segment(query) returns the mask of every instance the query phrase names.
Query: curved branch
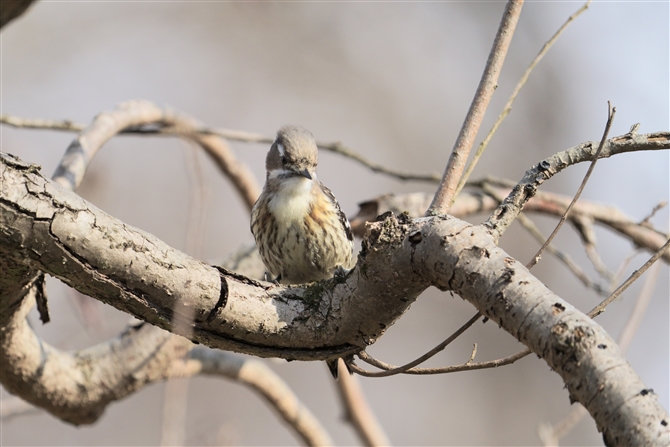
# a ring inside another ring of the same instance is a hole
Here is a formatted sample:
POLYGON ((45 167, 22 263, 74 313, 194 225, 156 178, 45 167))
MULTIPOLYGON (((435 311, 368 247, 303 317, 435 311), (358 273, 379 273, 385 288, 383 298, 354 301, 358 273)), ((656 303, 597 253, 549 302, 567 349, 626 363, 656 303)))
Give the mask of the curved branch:
MULTIPOLYGON (((500 237, 523 209, 525 205, 536 193, 539 186, 559 172, 568 167, 578 163, 592 160, 599 147, 597 143, 587 142, 561 152, 542 161, 526 172, 522 179, 499 206, 485 224, 489 228, 496 239, 500 237)), ((637 126, 633 126, 629 133, 606 141, 598 158, 608 158, 617 154, 642 150, 658 150, 670 148, 670 132, 660 132, 649 134, 637 134, 637 126)))
MULTIPOLYGON (((24 265, 50 273, 83 292, 163 328, 178 331, 187 326, 192 340, 214 347, 259 355, 298 359, 326 360, 353 354, 375 341, 408 307, 427 286, 454 291, 544 359, 563 378, 571 398, 585 405, 609 444, 659 444, 670 435, 669 416, 619 352, 617 345, 599 325, 546 288, 543 283, 496 245, 496 239, 485 226, 473 226, 450 216, 398 220, 392 216, 370 226, 357 265, 345 278, 289 287, 257 282, 226 271, 219 271, 172 249, 153 236, 127 226, 39 175, 35 170, 8 157, 0 157, 0 178, 5 186, 0 192, 0 253, 19 260, 24 265), (194 320, 182 321, 182 309, 187 307, 194 320)), ((39 365, 40 353, 34 357, 39 365)), ((8 372, 19 377, 19 371, 8 372)))
MULTIPOLYGON (((364 375, 367 377, 385 377, 405 373, 410 370, 414 369, 416 371, 415 367, 424 362, 443 350, 477 321, 483 315, 478 312, 473 317, 445 340, 425 354, 414 360, 402 366, 388 369, 382 368, 385 371, 377 372, 368 372, 364 375)), ((372 358, 364 351, 357 354, 357 355, 366 362, 372 358)))
POLYGON ((232 182, 249 210, 252 208, 259 194, 260 190, 251 171, 237 159, 224 139, 216 135, 200 133, 201 124, 194 119, 170 109, 159 107, 148 101, 136 100, 119 104, 113 111, 100 113, 89 126, 85 128, 69 146, 53 177, 54 181, 72 190, 76 189, 83 179, 88 165, 102 145, 114 136, 127 130, 147 128, 167 129, 170 134, 191 140, 202 147, 232 182))
MULTIPOLYGON (((394 300, 383 296, 365 300, 360 298, 378 290, 373 278, 352 290, 353 283, 331 280, 305 288, 280 286, 251 280, 223 269, 219 270, 173 249, 152 235, 131 227, 106 214, 76 195, 43 178, 33 168, 1 154, 0 174, 4 187, 0 196, 2 224, 0 230, 8 236, 0 241, 0 250, 32 267, 58 277, 77 290, 169 331, 185 336, 208 346, 267 357, 307 360, 336 358, 355 353, 376 340, 428 285, 418 278, 401 293, 394 291, 394 300), (342 327, 341 315, 357 316, 342 327), (376 315, 376 320, 370 321, 369 315, 376 315)), ((357 275, 373 274, 376 269, 385 270, 387 262, 357 271, 357 275)), ((407 260, 401 260, 402 268, 407 269, 407 260)))
MULTIPOLYGON (((441 176, 437 173, 416 173, 389 168, 372 161, 338 141, 334 142, 317 141, 317 148, 341 155, 354 161, 376 173, 384 174, 402 181, 421 181, 433 183, 439 183, 441 176)), ((16 128, 50 130, 73 132, 81 132, 86 126, 80 123, 75 123, 70 120, 54 120, 22 118, 10 115, 0 115, 0 124, 5 124, 16 128)), ((276 137, 250 132, 219 128, 211 128, 202 126, 192 131, 204 136, 211 135, 218 136, 226 140, 250 143, 258 143, 271 144, 276 137)), ((176 135, 174 129, 168 127, 164 128, 150 127, 133 127, 124 129, 118 134, 123 135, 170 136, 176 135)))
POLYGON ((175 361, 168 369, 167 375, 171 378, 178 378, 191 377, 198 374, 227 377, 247 386, 266 400, 270 405, 303 442, 309 446, 322 446, 333 445, 333 441, 310 410, 301 403, 284 381, 262 362, 254 359, 247 359, 225 352, 196 347, 181 359, 175 361))
MULTIPOLYGON (((507 357, 490 361, 476 362, 467 362, 463 364, 443 367, 421 368, 412 368, 403 372, 403 374, 426 375, 430 375, 443 374, 466 371, 495 368, 511 364, 530 354, 531 350, 525 349, 507 357)), ((392 365, 381 361, 370 356, 364 351, 357 355, 365 362, 382 370, 389 371, 400 368, 398 366, 392 365)), ((376 373, 365 370, 354 365, 351 365, 353 371, 365 377, 374 377, 376 373)))

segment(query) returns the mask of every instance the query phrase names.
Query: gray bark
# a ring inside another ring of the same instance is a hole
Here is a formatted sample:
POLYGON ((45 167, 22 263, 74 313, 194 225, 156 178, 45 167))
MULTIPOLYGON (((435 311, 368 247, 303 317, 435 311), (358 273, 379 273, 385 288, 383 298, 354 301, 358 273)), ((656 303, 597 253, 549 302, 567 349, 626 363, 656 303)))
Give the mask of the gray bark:
MULTIPOLYGON (((0 282, 0 305, 2 309, 2 381, 9 391, 24 396, 40 390, 30 401, 42 407, 78 393, 92 400, 101 398, 94 391, 110 387, 101 376, 82 374, 87 358, 74 365, 54 359, 25 324, 25 309, 32 305, 21 291, 34 290, 20 281, 31 271, 40 270, 55 276, 76 289, 157 326, 213 348, 297 360, 323 360, 357 352, 376 341, 427 287, 433 286, 457 293, 539 355, 563 378, 572 400, 581 402, 591 413, 608 444, 664 445, 670 440, 667 414, 620 353, 616 344, 599 325, 549 290, 523 266, 495 245, 496 235, 483 226, 475 226, 450 216, 410 219, 391 216, 369 226, 357 266, 344 278, 322 281, 306 286, 287 287, 255 281, 225 270, 218 270, 173 249, 153 236, 126 225, 40 175, 36 168, 11 157, 1 156, 0 232, 3 276, 12 280, 0 282), (79 372, 63 383, 65 369, 79 372)), ((117 376, 111 363, 106 372, 132 389, 142 379, 117 376)), ((173 349, 185 349, 186 345, 177 343, 173 349)))

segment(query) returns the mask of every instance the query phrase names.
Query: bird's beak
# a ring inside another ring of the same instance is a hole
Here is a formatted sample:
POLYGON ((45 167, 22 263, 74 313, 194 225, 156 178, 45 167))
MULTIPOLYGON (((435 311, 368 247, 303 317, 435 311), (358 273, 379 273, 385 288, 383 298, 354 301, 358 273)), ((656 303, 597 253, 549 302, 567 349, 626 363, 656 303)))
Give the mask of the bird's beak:
POLYGON ((299 175, 304 177, 310 180, 312 180, 312 176, 311 175, 307 169, 305 169, 303 170, 298 172, 299 175))

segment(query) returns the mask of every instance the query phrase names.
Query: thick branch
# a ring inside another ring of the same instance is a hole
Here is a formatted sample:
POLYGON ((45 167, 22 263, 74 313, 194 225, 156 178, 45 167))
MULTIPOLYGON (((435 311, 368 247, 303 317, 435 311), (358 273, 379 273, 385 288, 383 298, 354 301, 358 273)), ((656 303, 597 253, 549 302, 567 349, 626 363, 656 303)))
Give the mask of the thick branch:
POLYGON ((392 217, 370 226, 357 266, 346 278, 319 282, 305 287, 288 287, 259 283, 225 271, 220 272, 167 246, 158 239, 113 219, 72 193, 65 191, 14 159, 2 157, 0 176, 4 186, 1 192, 0 253, 21 260, 23 264, 46 271, 83 292, 163 328, 177 331, 186 326, 192 339, 209 346, 267 356, 307 360, 333 358, 360 351, 366 345, 374 342, 407 308, 423 289, 432 285, 442 290, 453 290, 544 359, 563 378, 571 398, 586 406, 609 444, 661 444, 670 434, 667 424, 670 418, 623 357, 615 343, 599 325, 550 291, 524 267, 501 250, 486 227, 477 227, 447 216, 400 221, 392 217), (181 321, 186 307, 194 317, 193 321, 181 321))
MULTIPOLYGON (((224 270, 220 271, 171 248, 153 236, 131 227, 111 217, 74 194, 43 178, 31 167, 3 155, 0 174, 4 186, 0 198, 2 225, 0 229, 6 236, 0 242, 1 251, 31 267, 58 277, 77 290, 158 326, 212 347, 263 356, 302 360, 334 358, 357 352, 376 340, 428 285, 418 278, 402 290, 368 299, 380 290, 376 282, 376 269, 384 270, 396 261, 363 262, 355 277, 370 275, 370 280, 356 283, 351 273, 348 281, 335 285, 333 280, 306 288, 286 287, 268 283, 260 283, 224 270)), ((401 270, 408 268, 407 260, 401 260, 397 268, 401 270)))

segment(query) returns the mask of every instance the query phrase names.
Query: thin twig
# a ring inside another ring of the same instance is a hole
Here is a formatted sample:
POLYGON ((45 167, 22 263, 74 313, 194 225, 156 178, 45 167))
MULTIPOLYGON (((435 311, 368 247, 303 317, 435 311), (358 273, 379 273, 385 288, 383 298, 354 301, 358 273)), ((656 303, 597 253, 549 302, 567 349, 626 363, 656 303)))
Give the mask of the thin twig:
POLYGON ((577 213, 577 207, 575 207, 569 217, 575 229, 579 234, 588 258, 591 262, 597 273, 609 282, 613 279, 613 273, 610 271, 602 260, 597 250, 597 245, 595 231, 593 227, 594 219, 577 213))
MULTIPOLYGON (((549 244, 546 249, 560 261, 564 263, 585 286, 591 288, 601 295, 606 296, 609 292, 589 278, 586 274, 570 256, 556 248, 553 244, 549 244)), ((517 217, 518 222, 542 245, 546 244, 546 239, 532 220, 522 212, 517 217)), ((501 202, 504 198, 500 190, 493 187, 487 182, 483 182, 481 187, 483 191, 499 202, 501 202)))
POLYGON ((614 274, 610 283, 610 291, 612 292, 616 289, 617 285, 622 279, 628 267, 632 261, 640 252, 639 248, 634 248, 624 259, 620 264, 617 270, 614 274))
POLYGON ((648 276, 645 280, 636 300, 635 305, 629 317, 627 322, 619 335, 618 344, 623 355, 627 352, 632 340, 640 325, 645 314, 657 283, 660 270, 660 264, 655 264, 651 269, 648 276))
POLYGON ((645 264, 631 274, 629 278, 622 284, 607 298, 587 314, 593 319, 605 311, 605 307, 619 296, 652 265, 657 261, 670 246, 670 238, 645 264))
MULTIPOLYGON (((507 357, 490 361, 474 363, 467 363, 453 366, 430 368, 412 368, 404 372, 404 374, 423 375, 429 375, 450 373, 463 371, 485 369, 493 368, 506 365, 511 364, 531 353, 530 349, 525 349, 517 353, 507 357)), ((364 351, 357 355, 364 361, 369 364, 378 368, 389 371, 399 367, 385 363, 373 358, 364 351)), ((367 377, 376 377, 377 372, 371 372, 363 369, 354 364, 349 365, 355 373, 367 377)))
POLYGON ((429 215, 446 214, 451 206, 469 154, 491 98, 497 86, 497 81, 519 18, 524 0, 509 0, 507 4, 481 79, 473 100, 453 149, 436 194, 426 214, 429 215))
POLYGON ((469 359, 466 363, 466 364, 470 364, 473 362, 477 352, 477 343, 474 343, 470 358, 469 359))
POLYGON ((369 373, 367 377, 384 377, 403 373, 424 362, 443 350, 478 320, 483 316, 478 311, 475 315, 445 340, 425 354, 411 362, 399 367, 396 367, 392 369, 379 372, 369 373))
MULTIPOLYGON (((392 169, 371 161, 339 142, 317 142, 317 146, 321 149, 339 154, 356 162, 376 173, 384 174, 402 181, 420 181, 434 183, 438 183, 442 177, 437 173, 415 173, 392 169)), ((85 124, 75 123, 69 120, 50 120, 21 118, 8 115, 0 115, 0 124, 5 124, 17 128, 80 132, 86 128, 85 124)), ((196 128, 188 129, 189 134, 204 136, 218 136, 227 140, 240 142, 270 144, 274 141, 274 137, 256 133, 218 128, 210 128, 201 126, 196 128)), ((131 127, 121 131, 118 135, 172 136, 178 135, 185 130, 172 126, 148 125, 131 127)))
MULTIPOLYGON (((592 289, 600 295, 606 296, 610 293, 604 288, 588 277, 588 276, 581 268, 569 255, 561 251, 552 244, 548 244, 546 250, 552 254, 560 261, 587 287, 592 289)), ((534 222, 523 213, 520 213, 517 219, 522 226, 537 240, 542 244, 544 244, 546 240, 534 222)))
POLYGON ((608 100, 608 117, 604 132, 599 146, 587 171, 587 172, 574 197, 556 226, 556 227, 536 254, 526 266, 529 269, 536 265, 540 258, 542 253, 550 243, 558 232, 565 221, 570 211, 579 198, 594 169, 597 161, 602 151, 608 136, 616 110, 608 100))
POLYGON ((652 210, 640 223, 640 225, 649 225, 651 220, 657 212, 668 205, 668 201, 660 201, 652 210))
POLYGON ((465 185, 467 181, 482 155, 496 131, 512 109, 512 105, 521 90, 528 80, 531 73, 538 64, 568 26, 573 21, 580 15, 587 10, 592 0, 588 0, 585 4, 568 18, 549 40, 545 43, 540 51, 532 61, 518 82, 499 116, 491 129, 479 146, 473 158, 469 164, 459 183, 454 196, 457 196, 465 185))
POLYGON ((342 359, 338 359, 339 374, 339 378, 335 383, 345 411, 345 419, 350 422, 364 445, 370 447, 391 445, 388 437, 379 423, 368 404, 361 389, 360 385, 354 376, 350 375, 342 359))
POLYGON ((80 123, 75 123, 70 120, 53 120, 39 119, 21 118, 4 114, 0 116, 0 123, 8 125, 15 128, 35 129, 46 130, 55 130, 73 132, 81 132, 86 126, 80 123))
MULTIPOLYGON (((509 194, 497 208, 484 224, 490 231, 493 237, 498 240, 516 218, 530 199, 538 193, 538 188, 545 182, 569 167, 582 162, 592 162, 595 150, 599 146, 593 142, 586 142, 557 153, 533 166, 525 172, 523 178, 514 186, 509 194)), ((608 158, 618 154, 643 150, 664 150, 670 148, 670 132, 658 132, 647 134, 637 134, 637 126, 633 126, 629 132, 623 135, 612 138, 606 142, 599 158, 608 158)), ((643 242, 637 245, 647 245, 643 242)))
POLYGON ((16 396, 9 396, 4 398, 0 399, 0 423, 8 422, 11 419, 23 415, 42 412, 43 410, 38 407, 36 407, 16 396))

